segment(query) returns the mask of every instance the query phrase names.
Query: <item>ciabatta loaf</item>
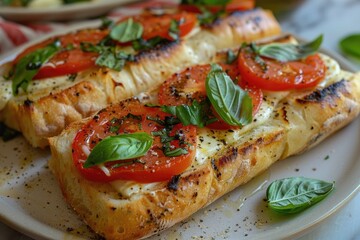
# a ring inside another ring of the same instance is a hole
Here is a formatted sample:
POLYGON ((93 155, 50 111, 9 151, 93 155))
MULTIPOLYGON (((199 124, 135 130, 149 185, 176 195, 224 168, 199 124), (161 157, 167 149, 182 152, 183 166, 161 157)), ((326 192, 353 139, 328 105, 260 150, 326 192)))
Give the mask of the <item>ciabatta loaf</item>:
MULTIPOLYGON (((312 147, 353 120, 360 113, 360 73, 355 74, 340 70, 339 65, 331 58, 321 55, 327 67, 327 73, 325 79, 316 87, 311 89, 276 92, 264 92, 264 100, 258 112, 251 123, 240 129, 232 130, 211 130, 205 127, 198 130, 197 134, 196 155, 190 167, 180 174, 167 181, 145 184, 130 181, 118 180, 107 183, 101 183, 88 180, 82 176, 74 165, 72 153, 72 143, 79 129, 91 119, 86 119, 72 124, 58 136, 49 139, 52 155, 49 165, 58 180, 66 201, 71 205, 78 214, 94 231, 108 239, 136 239, 145 237, 167 228, 188 217, 197 211, 240 185, 244 184, 271 166, 274 162, 302 152, 312 147)), ((102 111, 112 111, 110 107, 102 111)), ((140 100, 126 100, 126 102, 140 100)))
MULTIPOLYGON (((280 27, 270 11, 258 9, 233 13, 223 19, 218 20, 205 28, 197 27, 189 35, 180 41, 158 46, 151 50, 136 53, 135 61, 127 63, 120 72, 105 68, 96 67, 79 73, 74 81, 70 81, 68 76, 64 76, 32 81, 27 92, 14 96, 11 90, 11 82, 0 77, 0 119, 8 126, 22 132, 26 139, 35 147, 44 147, 48 145, 47 138, 58 134, 70 123, 88 116, 104 107, 108 104, 122 100, 138 94, 144 91, 150 91, 157 88, 162 82, 172 74, 188 66, 204 63, 211 61, 216 52, 223 49, 236 47, 243 42, 276 35, 280 33, 280 27)), ((5 69, 9 67, 5 65, 1 68, 5 69)))

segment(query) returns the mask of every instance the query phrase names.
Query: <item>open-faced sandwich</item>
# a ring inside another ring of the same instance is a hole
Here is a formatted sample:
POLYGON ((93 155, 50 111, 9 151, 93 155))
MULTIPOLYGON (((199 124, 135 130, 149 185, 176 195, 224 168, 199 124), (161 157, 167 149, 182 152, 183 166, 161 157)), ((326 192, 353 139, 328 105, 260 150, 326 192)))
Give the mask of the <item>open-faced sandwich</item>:
POLYGON ((308 44, 299 44, 290 36, 284 36, 268 42, 243 44, 237 49, 218 53, 207 63, 187 67, 171 76, 159 87, 150 92, 111 105, 101 110, 91 117, 71 124, 58 136, 49 138, 52 156, 49 164, 59 183, 66 200, 93 230, 107 239, 134 239, 146 237, 169 227, 191 215, 233 189, 247 182, 277 161, 302 152, 312 147, 354 119, 360 112, 360 75, 341 70, 337 62, 326 55, 317 52, 322 40, 321 36, 308 44))
POLYGON ((209 11, 204 14, 194 13, 199 9, 195 8, 192 12, 175 9, 170 13, 146 11, 139 15, 123 19, 115 23, 107 21, 100 28, 84 29, 64 35, 56 36, 29 47, 19 54, 13 61, 0 67, 0 119, 8 126, 21 132, 33 147, 44 147, 48 145, 47 138, 59 134, 69 123, 87 117, 111 103, 115 103, 143 92, 153 90, 174 73, 192 65, 210 62, 217 51, 238 46, 243 42, 279 34, 280 27, 270 12, 260 9, 227 12, 220 15, 209 11))

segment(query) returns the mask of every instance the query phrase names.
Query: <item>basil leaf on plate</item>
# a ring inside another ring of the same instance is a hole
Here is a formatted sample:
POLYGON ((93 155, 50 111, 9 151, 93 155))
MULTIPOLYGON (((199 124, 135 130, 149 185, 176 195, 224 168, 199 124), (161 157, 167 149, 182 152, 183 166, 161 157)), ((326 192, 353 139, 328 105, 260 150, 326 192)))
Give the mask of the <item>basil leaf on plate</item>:
POLYGON ((235 84, 227 74, 223 71, 219 65, 213 63, 212 69, 207 76, 206 81, 206 92, 209 99, 212 105, 221 118, 223 120, 228 124, 234 126, 242 126, 248 124, 252 121, 252 100, 248 93, 242 89, 241 89, 239 85, 235 84))
POLYGON ((86 161, 82 167, 87 168, 110 161, 125 160, 141 157, 145 155, 152 145, 153 141, 152 136, 147 133, 143 132, 136 132, 138 133, 127 134, 123 134, 115 136, 109 136, 105 138, 96 145, 92 150, 86 161))
POLYGON ((323 38, 322 34, 315 39, 311 42, 297 45, 298 44, 284 43, 272 43, 258 46, 252 42, 251 47, 255 53, 261 56, 270 58, 285 62, 297 60, 302 59, 317 52, 321 45, 323 38))
POLYGON ((169 113, 176 116, 182 123, 184 126, 193 125, 201 127, 201 128, 210 123, 216 120, 215 118, 210 118, 208 112, 209 114, 210 108, 210 103, 207 101, 202 101, 200 104, 198 101, 194 100, 194 102, 190 105, 185 105, 185 104, 177 106, 161 106, 162 111, 169 113))
POLYGON ((140 23, 134 22, 132 18, 130 18, 126 21, 124 21, 113 27, 110 33, 110 37, 114 40, 116 40, 122 43, 129 42, 140 38, 143 32, 143 27, 140 23))
POLYGON ((29 84, 33 78, 39 71, 42 65, 45 63, 60 50, 60 41, 56 41, 46 46, 38 49, 37 49, 26 55, 19 60, 14 67, 12 73, 12 90, 14 95, 18 95, 20 87, 26 92, 29 84))
POLYGON ((353 34, 343 38, 339 43, 339 45, 342 51, 346 54, 357 59, 358 60, 360 60, 360 34, 353 34))
POLYGON ((277 180, 270 184, 267 190, 267 198, 269 207, 275 211, 282 213, 296 213, 304 210, 318 202, 324 199, 334 188, 334 183, 325 182, 325 181, 301 177, 291 177, 293 178, 288 178, 277 180))

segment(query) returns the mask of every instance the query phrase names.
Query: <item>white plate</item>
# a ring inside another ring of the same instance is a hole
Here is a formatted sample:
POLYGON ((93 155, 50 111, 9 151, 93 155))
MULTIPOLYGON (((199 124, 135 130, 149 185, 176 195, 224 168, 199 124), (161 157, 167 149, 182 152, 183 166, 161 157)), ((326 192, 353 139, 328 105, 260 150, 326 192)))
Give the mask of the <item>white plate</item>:
MULTIPOLYGON (((333 213, 346 203, 360 189, 360 124, 360 117, 355 121, 307 153, 278 162, 267 171, 250 182, 228 194, 206 208, 199 211, 190 218, 155 236, 150 239, 254 239, 269 239, 292 238, 302 235, 333 213), (272 180, 292 176, 302 176, 337 182, 335 191, 320 203, 301 213, 290 216, 284 216, 273 213, 267 208, 264 200, 266 188, 272 180)), ((65 203, 58 186, 47 166, 47 161, 50 157, 49 150, 37 150, 30 147, 21 136, 9 142, 5 143, 0 140, 0 220, 19 231, 36 239, 92 239, 97 238, 65 203)), ((322 51, 338 60, 343 69, 351 70, 351 66, 340 57, 327 51, 322 51)))
POLYGON ((55 20, 60 21, 80 19, 88 18, 102 15, 115 8, 121 5, 132 2, 139 1, 137 0, 96 0, 98 1, 72 4, 58 7, 30 8, 22 8, 8 7, 0 6, 0 16, 1 16, 9 20, 25 22, 26 21, 51 21, 55 20))

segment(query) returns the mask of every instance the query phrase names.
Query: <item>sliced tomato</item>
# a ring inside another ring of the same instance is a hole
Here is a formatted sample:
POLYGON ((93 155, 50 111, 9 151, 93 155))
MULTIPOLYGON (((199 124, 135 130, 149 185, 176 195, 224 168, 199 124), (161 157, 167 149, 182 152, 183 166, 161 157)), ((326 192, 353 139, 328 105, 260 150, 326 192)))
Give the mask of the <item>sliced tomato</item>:
MULTIPOLYGON (((180 73, 175 74, 163 83, 159 89, 158 100, 161 105, 170 105, 175 106, 183 104, 191 104, 194 100, 203 101, 206 97, 205 81, 208 74, 211 70, 211 65, 207 64, 187 68, 187 69, 180 73)), ((239 77, 239 72, 237 67, 237 63, 231 64, 224 64, 220 63, 220 65, 224 71, 244 89, 247 91, 252 99, 253 107, 253 116, 258 111, 262 102, 262 90, 255 87, 242 81, 239 77)), ((220 120, 207 126, 210 128, 217 129, 229 129, 233 127, 220 120)), ((216 115, 215 111, 212 112, 216 115)))
POLYGON ((61 44, 64 48, 71 44, 74 48, 71 50, 65 50, 58 53, 45 64, 41 67, 34 79, 40 79, 44 78, 60 76, 79 72, 95 66, 95 61, 97 54, 90 52, 83 52, 80 48, 80 43, 85 42, 95 44, 99 42, 108 34, 107 30, 89 29, 83 30, 77 32, 55 37, 52 38, 30 47, 26 49, 14 59, 13 64, 16 64, 21 58, 37 49, 45 46, 55 41, 55 40, 59 40, 61 44))
POLYGON ((171 157, 165 156, 162 150, 163 145, 160 141, 160 137, 155 136, 153 145, 146 155, 138 159, 141 163, 135 163, 131 162, 127 165, 123 166, 116 165, 125 161, 106 162, 105 165, 109 172, 109 176, 97 166, 86 168, 82 167, 87 157, 87 151, 91 151, 97 143, 106 137, 125 133, 144 132, 149 133, 162 130, 165 127, 146 117, 157 118, 163 120, 170 115, 163 112, 158 108, 147 107, 134 100, 132 100, 108 107, 97 115, 78 132, 72 145, 73 160, 76 167, 84 177, 92 181, 107 182, 121 179, 124 180, 131 180, 145 183, 163 181, 169 180, 173 176, 181 173, 188 168, 191 164, 195 155, 196 133, 196 128, 193 126, 184 126, 181 124, 176 124, 169 135, 181 134, 181 139, 171 141, 171 145, 175 148, 181 147, 187 149, 189 153, 175 157, 171 157))
MULTIPOLYGON (((158 36, 166 39, 173 40, 169 33, 170 28, 172 19, 179 22, 179 36, 182 37, 188 34, 194 27, 197 21, 196 15, 192 13, 180 12, 181 13, 169 14, 155 15, 150 13, 146 13, 132 17, 134 21, 140 23, 143 27, 143 31, 142 38, 146 40, 153 38, 158 36)), ((123 21, 126 19, 122 20, 123 21)))
POLYGON ((238 62, 240 72, 243 79, 247 81, 247 82, 265 90, 278 91, 309 88, 316 86, 320 81, 324 79, 326 71, 326 66, 318 54, 312 55, 302 60, 285 62, 281 62, 276 60, 263 57, 263 64, 259 64, 255 59, 254 53, 245 48, 240 51, 238 62))
MULTIPOLYGON (((230 12, 246 10, 253 9, 255 6, 255 1, 253 0, 232 0, 226 5, 225 10, 226 12, 230 12)), ((197 6, 189 4, 180 4, 179 7, 180 9, 185 11, 197 13, 201 13, 201 11, 197 6)), ((221 8, 221 7, 214 6, 210 6, 208 9, 212 12, 216 12, 222 9, 221 8)))

